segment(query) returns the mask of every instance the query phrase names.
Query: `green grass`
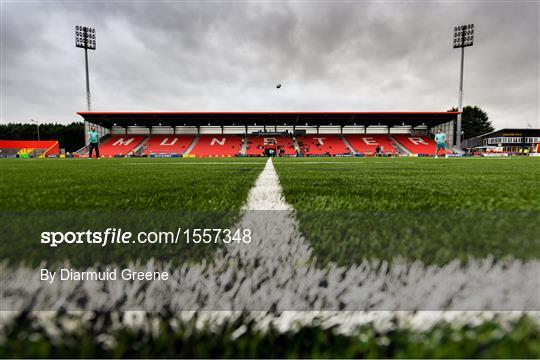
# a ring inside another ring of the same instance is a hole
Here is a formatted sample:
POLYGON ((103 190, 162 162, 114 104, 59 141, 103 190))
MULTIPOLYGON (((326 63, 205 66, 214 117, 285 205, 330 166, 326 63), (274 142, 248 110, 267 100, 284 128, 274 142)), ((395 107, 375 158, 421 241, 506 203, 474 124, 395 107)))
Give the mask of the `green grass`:
POLYGON ((465 262, 471 257, 483 258, 492 254, 495 258, 512 257, 523 259, 540 258, 540 194, 538 187, 540 180, 540 159, 530 158, 488 159, 466 159, 398 158, 393 159, 321 158, 302 159, 277 159, 274 163, 284 190, 285 198, 297 210, 301 231, 311 243, 320 262, 334 261, 343 264, 357 263, 365 259, 393 259, 400 257, 410 260, 421 260, 427 263, 445 264, 457 258, 465 262))
MULTIPOLYGON (((487 159, 442 159, 418 158, 375 159, 341 158, 315 158, 297 159, 273 159, 286 197, 298 212, 302 232, 310 242, 321 262, 357 263, 365 259, 393 259, 397 257, 439 264, 459 259, 465 262, 471 257, 493 256, 497 259, 510 256, 522 259, 539 258, 540 193, 537 189, 540 177, 539 158, 487 159)), ((23 261, 35 265, 46 259, 51 263, 68 259, 73 265, 89 265, 95 263, 119 263, 152 257, 182 263, 210 259, 217 246, 151 246, 147 245, 98 247, 68 246, 52 249, 39 244, 39 233, 45 230, 105 229, 109 227, 149 230, 204 227, 227 227, 233 224, 250 188, 264 165, 264 159, 133 159, 74 160, 32 160, 6 159, 1 161, 0 207, 8 241, 0 242, 0 257, 15 262, 23 261)))
POLYGON ((455 158, 445 159, 423 158, 316 158, 293 159, 281 158, 273 160, 287 199, 298 210, 322 211, 334 210, 371 211, 406 210, 435 211, 457 210, 490 211, 511 210, 540 211, 540 194, 538 187, 540 180, 540 158, 455 158))
POLYGON ((107 325, 115 321, 113 314, 95 314, 75 330, 65 330, 59 320, 49 326, 61 330, 62 339, 55 338, 55 332, 39 327, 26 312, 2 334, 6 340, 0 346, 0 357, 5 358, 211 358, 512 358, 538 358, 540 354, 540 345, 537 340, 540 335, 540 328, 535 321, 525 316, 509 328, 490 321, 475 325, 459 325, 442 323, 425 332, 402 329, 379 331, 370 326, 363 326, 351 335, 342 335, 319 326, 308 326, 283 332, 271 328, 263 333, 253 321, 242 319, 226 322, 212 331, 207 328, 198 329, 194 320, 172 326, 170 316, 149 315, 145 320, 146 324, 158 324, 159 331, 139 331, 124 327, 113 329, 107 325))
POLYGON ((166 210, 217 211, 238 210, 245 200, 248 192, 264 165, 264 159, 204 159, 188 158, 148 159, 144 158, 112 159, 103 159, 98 160, 80 159, 0 159, 0 166, 2 170, 2 180, 0 184, 0 209, 4 211, 21 210, 94 210, 98 209, 115 210, 166 210))
POLYGON ((5 233, 4 239, 0 244, 0 258, 15 262, 21 261, 34 265, 46 260, 51 263, 68 260, 72 265, 83 266, 98 263, 113 263, 120 264, 136 260, 144 261, 152 257, 177 263, 197 262, 203 259, 210 259, 218 245, 189 245, 185 243, 165 246, 136 244, 132 246, 111 245, 103 248, 87 245, 75 245, 50 248, 40 243, 40 232, 45 231, 65 231, 104 230, 109 227, 120 228, 135 232, 139 230, 174 230, 178 227, 184 228, 229 228, 237 220, 239 211, 264 164, 264 159, 133 159, 118 159, 83 160, 75 159, 39 159, 35 160, 1 159, 2 179, 0 186, 0 211, 5 233))

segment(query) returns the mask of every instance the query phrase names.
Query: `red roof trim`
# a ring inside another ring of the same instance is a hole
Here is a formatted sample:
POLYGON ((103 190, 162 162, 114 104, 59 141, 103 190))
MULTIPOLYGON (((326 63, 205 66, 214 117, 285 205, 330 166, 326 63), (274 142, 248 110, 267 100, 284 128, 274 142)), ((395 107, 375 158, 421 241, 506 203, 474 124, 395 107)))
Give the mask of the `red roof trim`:
POLYGON ((256 111, 229 111, 207 112, 198 112, 194 111, 182 112, 125 112, 121 111, 101 112, 91 112, 77 112, 78 115, 113 115, 117 114, 134 115, 150 115, 154 114, 159 115, 209 115, 214 114, 218 115, 235 114, 304 114, 309 115, 338 114, 348 114, 352 115, 356 114, 377 115, 397 115, 401 114, 405 115, 409 114, 426 115, 430 115, 459 114, 460 112, 425 112, 420 111, 414 112, 356 112, 352 111, 334 112, 325 112, 319 111, 307 112, 303 111, 299 112, 289 111, 274 112, 256 111))

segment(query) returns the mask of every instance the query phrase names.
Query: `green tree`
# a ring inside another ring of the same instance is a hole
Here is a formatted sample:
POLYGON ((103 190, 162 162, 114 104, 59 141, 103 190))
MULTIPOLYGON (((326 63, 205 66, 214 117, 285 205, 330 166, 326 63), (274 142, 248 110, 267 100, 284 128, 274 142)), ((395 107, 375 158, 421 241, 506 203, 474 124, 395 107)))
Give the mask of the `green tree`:
MULTIPOLYGON (((490 132, 494 130, 492 123, 489 119, 489 115, 478 106, 465 106, 463 110, 462 119, 462 129, 464 134, 464 138, 466 139, 481 135, 490 132)), ((458 111, 457 108, 452 108, 447 111, 458 111)))
MULTIPOLYGON (((46 123, 40 124, 40 136, 41 140, 58 140, 61 148, 63 148, 67 151, 72 152, 77 150, 84 146, 84 126, 82 122, 72 122, 74 123, 63 125, 65 124, 46 123)), ((7 124, 0 124, 0 139, 5 140, 37 140, 37 127, 35 124, 21 123, 9 123, 7 124)))

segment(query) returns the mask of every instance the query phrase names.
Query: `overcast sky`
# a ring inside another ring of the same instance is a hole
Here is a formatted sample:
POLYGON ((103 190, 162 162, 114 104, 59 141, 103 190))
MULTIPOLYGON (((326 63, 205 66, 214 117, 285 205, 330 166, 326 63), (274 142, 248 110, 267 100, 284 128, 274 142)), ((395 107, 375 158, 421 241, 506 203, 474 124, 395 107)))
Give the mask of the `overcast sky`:
POLYGON ((484 2, 463 1, 441 2, 144 2, 6 2, 1 0, 1 122, 25 122, 32 118, 44 122, 69 122, 80 119, 74 112, 86 110, 84 63, 84 51, 74 46, 74 25, 96 27, 97 50, 89 53, 92 111, 443 111, 457 105, 460 51, 451 48, 453 26, 475 23, 475 44, 465 50, 464 104, 478 105, 488 112, 496 127, 539 127, 539 64, 540 2, 484 2), (284 85, 278 90, 274 87, 278 83, 284 85))

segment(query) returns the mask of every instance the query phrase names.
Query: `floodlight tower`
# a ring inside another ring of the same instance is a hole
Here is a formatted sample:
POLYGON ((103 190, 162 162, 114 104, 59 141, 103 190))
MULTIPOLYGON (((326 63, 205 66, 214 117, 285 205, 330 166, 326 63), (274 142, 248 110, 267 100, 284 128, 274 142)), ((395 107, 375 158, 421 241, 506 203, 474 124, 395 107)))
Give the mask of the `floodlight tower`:
MULTIPOLYGON (((76 47, 84 49, 85 55, 86 86, 87 108, 88 111, 91 111, 91 98, 89 81, 88 58, 88 50, 96 50, 96 44, 95 29, 87 27, 79 26, 75 26, 75 33, 76 47)), ((87 130, 88 125, 85 119, 84 124, 85 133, 88 129, 87 130)), ((88 139, 85 135, 85 145, 88 145, 88 139)))
POLYGON ((91 101, 89 81, 88 58, 88 50, 96 50, 96 44, 95 29, 87 27, 80 26, 76 26, 75 33, 76 47, 84 49, 85 53, 86 86, 87 102, 87 107, 88 111, 91 111, 91 101))
POLYGON ((455 27, 454 28, 453 48, 461 48, 461 57, 460 78, 459 93, 458 110, 460 113, 458 114, 456 128, 456 139, 455 143, 457 148, 461 148, 461 143, 463 100, 463 82, 464 60, 464 48, 473 45, 474 31, 474 24, 468 24, 455 27))

